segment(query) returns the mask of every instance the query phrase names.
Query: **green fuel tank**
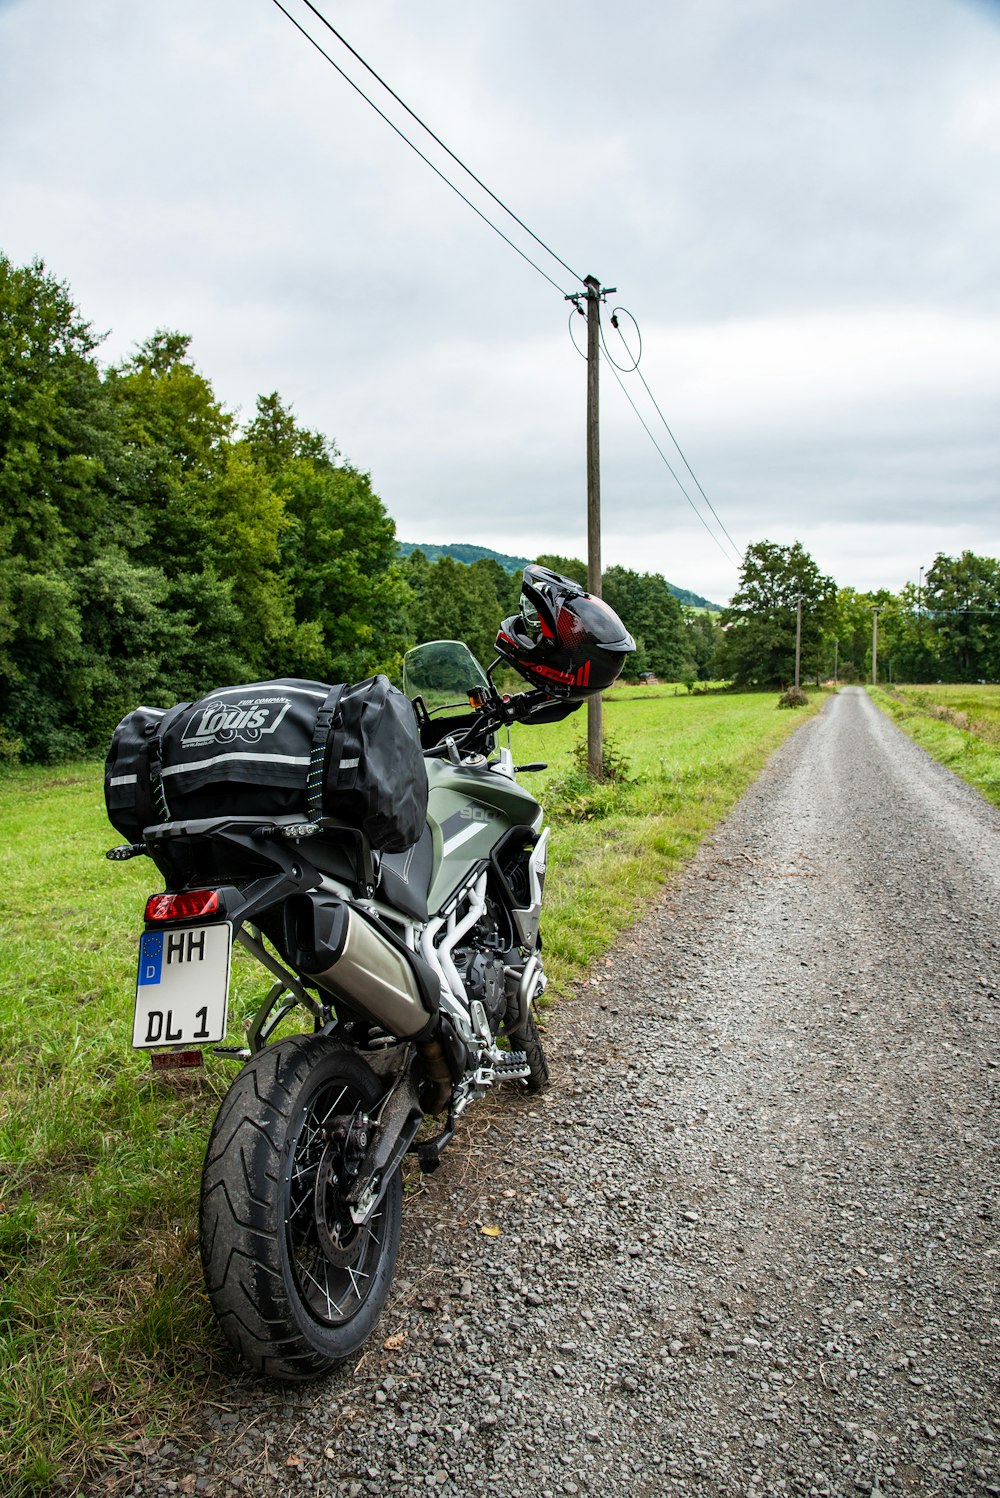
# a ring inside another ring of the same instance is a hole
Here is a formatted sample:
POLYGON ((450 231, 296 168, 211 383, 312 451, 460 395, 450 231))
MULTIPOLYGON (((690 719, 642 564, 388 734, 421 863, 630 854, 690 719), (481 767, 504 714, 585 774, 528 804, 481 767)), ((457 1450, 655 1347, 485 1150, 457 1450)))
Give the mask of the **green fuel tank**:
POLYGON ((476 861, 488 859, 497 842, 512 826, 525 825, 540 830, 543 811, 533 796, 508 777, 485 763, 455 765, 449 761, 432 759, 427 762, 429 786, 428 821, 433 836, 433 867, 427 908, 433 913, 439 910, 476 861))

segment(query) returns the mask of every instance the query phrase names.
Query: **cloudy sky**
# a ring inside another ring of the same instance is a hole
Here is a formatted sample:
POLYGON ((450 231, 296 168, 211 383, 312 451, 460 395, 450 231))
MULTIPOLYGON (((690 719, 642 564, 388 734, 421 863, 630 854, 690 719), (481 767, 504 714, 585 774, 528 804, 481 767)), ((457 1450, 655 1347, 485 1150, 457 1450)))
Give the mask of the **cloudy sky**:
MULTIPOLYGON (((268 0, 0 0, 0 248, 18 264, 38 255, 70 287, 112 362, 163 325, 192 334, 192 356, 228 406, 249 418, 257 393, 278 389, 303 422, 326 433, 372 478, 404 540, 475 542, 518 554, 585 552, 585 364, 572 347, 565 294, 593 273, 641 326, 643 377, 734 542, 799 540, 841 585, 897 589, 940 551, 1000 554, 1000 12, 996 0, 622 0, 612 9, 588 0, 327 0, 318 7, 408 104, 572 270, 572 274, 525 235, 412 124, 299 0, 282 3, 557 284, 522 260, 425 166, 268 0)), ((696 516, 606 365, 601 387, 604 562, 663 572, 672 581, 724 602, 737 584, 737 564, 635 374, 622 382, 713 533, 696 516)), ((610 353, 628 357, 608 327, 610 353)))

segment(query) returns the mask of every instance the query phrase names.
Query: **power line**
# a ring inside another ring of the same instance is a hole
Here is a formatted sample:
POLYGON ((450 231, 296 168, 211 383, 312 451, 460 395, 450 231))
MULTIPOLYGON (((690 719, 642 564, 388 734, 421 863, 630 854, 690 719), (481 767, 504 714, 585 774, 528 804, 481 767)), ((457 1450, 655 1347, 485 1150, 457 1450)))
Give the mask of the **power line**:
POLYGON ((639 420, 668 471, 695 514, 706 530, 728 563, 739 568, 740 562, 740 554, 734 543, 730 541, 737 553, 737 561, 730 557, 707 521, 698 508, 667 458, 624 384, 613 362, 605 356, 615 379, 639 420))
MULTIPOLYGON (((563 290, 555 280, 509 237, 503 231, 499 226, 471 201, 452 180, 441 171, 429 158, 364 91, 345 71, 315 39, 285 7, 279 0, 272 1, 291 23, 350 86, 379 116, 448 187, 468 206, 528 264, 552 286, 564 296, 563 290)), ((516 218, 499 200, 495 199, 512 218, 516 218)), ((557 256, 553 256, 561 264, 565 264, 557 256)), ((553 254, 544 244, 548 254, 553 254)), ((537 240, 538 244, 543 244, 542 240, 537 240)), ((537 239, 532 233, 531 237, 537 239)), ((427 134, 433 134, 429 130, 427 134)), ((575 272, 569 272, 575 276, 575 272)), ((469 171, 470 176, 474 175, 469 171)), ((495 196, 490 192, 491 197, 495 196)), ((454 154, 449 151, 449 155, 454 154)), ((474 178, 477 182, 479 178, 474 178)), ((393 94, 394 98, 398 96, 393 94)), ((519 219, 515 221, 520 223, 519 219)), ((436 136, 432 137, 437 140, 436 136)), ((530 230, 526 231, 531 234, 530 230)))
POLYGON ((487 195, 543 249, 576 280, 581 282, 585 280, 554 251, 505 203, 447 145, 406 103, 355 49, 310 0, 301 0, 307 7, 381 86, 405 111, 487 195))
MULTIPOLYGON (((365 92, 290 12, 280 0, 273 0, 274 5, 337 73, 447 186, 489 227, 549 284, 562 293, 557 282, 466 195, 365 92)), ((586 281, 497 196, 391 87, 310 0, 302 0, 303 4, 407 114, 481 190, 549 256, 575 279, 587 286, 586 281)), ((626 308, 615 308, 612 321, 633 361, 630 372, 637 373, 661 421, 704 501, 739 560, 742 554, 713 506, 675 437, 639 366, 641 354, 641 335, 634 317, 626 308), (617 325, 617 311, 623 311, 635 325, 640 344, 640 355, 633 357, 617 325)), ((601 336, 605 356, 618 383, 668 470, 703 525, 728 562, 732 562, 660 447, 619 376, 619 368, 601 336)))
MULTIPOLYGON (((629 375, 637 372, 662 422, 710 511, 741 563, 743 553, 731 536, 705 492, 675 437, 639 368, 642 350, 641 330, 634 315, 625 307, 615 307, 612 312, 611 320, 632 362, 627 366, 618 363, 611 354, 602 331, 600 336, 601 348, 605 358, 615 373, 615 377, 643 425, 672 476, 717 545, 718 541, 698 511, 687 491, 663 453, 625 388, 619 376, 623 374, 629 375), (639 346, 638 352, 633 355, 618 325, 618 313, 623 313, 634 325, 639 346)), ((572 331, 572 312, 570 318, 570 339, 579 353, 572 331)), ((572 298, 579 313, 578 299, 572 298)))
POLYGON ((731 536, 704 490, 668 423, 662 410, 639 367, 641 355, 641 333, 636 320, 627 308, 613 308, 611 321, 631 359, 632 354, 618 326, 617 316, 620 311, 625 313, 635 326, 640 343, 640 354, 634 358, 633 368, 644 388, 673 444, 701 495, 722 531, 738 555, 742 556, 742 552, 731 536))
POLYGON ((673 443, 691 477, 723 532, 738 555, 742 555, 741 550, 731 536, 704 490, 673 433, 641 370, 637 367, 636 372, 673 443))

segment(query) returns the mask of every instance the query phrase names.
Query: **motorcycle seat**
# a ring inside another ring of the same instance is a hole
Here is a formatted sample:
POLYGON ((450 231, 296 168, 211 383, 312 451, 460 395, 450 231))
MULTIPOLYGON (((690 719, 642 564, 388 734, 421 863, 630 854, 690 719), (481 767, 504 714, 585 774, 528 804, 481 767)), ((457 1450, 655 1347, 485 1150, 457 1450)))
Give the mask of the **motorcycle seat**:
POLYGON ((379 898, 415 919, 424 921, 428 919, 428 897, 432 870, 433 844, 430 829, 426 824, 419 840, 403 853, 383 853, 380 863, 381 875, 377 894, 379 898))

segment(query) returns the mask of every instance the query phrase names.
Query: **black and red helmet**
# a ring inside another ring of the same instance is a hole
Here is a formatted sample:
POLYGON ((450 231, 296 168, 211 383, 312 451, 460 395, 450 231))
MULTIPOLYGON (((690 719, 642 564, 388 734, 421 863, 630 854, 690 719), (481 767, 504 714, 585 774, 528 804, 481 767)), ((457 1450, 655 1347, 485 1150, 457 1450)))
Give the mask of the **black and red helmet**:
POLYGON ((524 571, 519 613, 504 621, 496 638, 496 649, 525 679, 554 696, 579 700, 609 687, 621 673, 626 655, 635 650, 635 642, 613 610, 573 581, 539 565, 529 565, 524 571))

